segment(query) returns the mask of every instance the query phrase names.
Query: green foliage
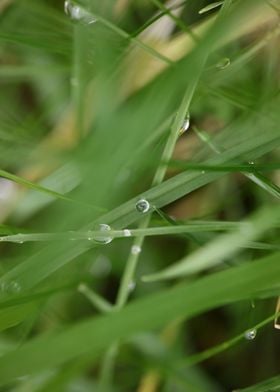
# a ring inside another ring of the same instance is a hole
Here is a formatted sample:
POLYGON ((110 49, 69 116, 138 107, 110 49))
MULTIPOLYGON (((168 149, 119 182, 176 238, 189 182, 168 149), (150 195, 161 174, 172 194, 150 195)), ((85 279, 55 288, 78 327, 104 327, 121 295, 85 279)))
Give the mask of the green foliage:
POLYGON ((260 0, 190 1, 174 2, 152 0, 140 2, 112 1, 65 2, 66 14, 60 1, 10 0, 0 5, 1 42, 0 89, 0 295, 0 384, 6 391, 132 391, 217 391, 234 389, 264 391, 278 388, 276 359, 278 354, 276 344, 255 361, 255 355, 277 339, 277 332, 272 325, 275 300, 280 293, 279 236, 280 217, 279 202, 280 99, 279 92, 279 15, 277 4, 260 0), (147 201, 147 212, 135 207, 141 198, 147 201), (258 330, 256 339, 246 342, 247 331, 258 330))

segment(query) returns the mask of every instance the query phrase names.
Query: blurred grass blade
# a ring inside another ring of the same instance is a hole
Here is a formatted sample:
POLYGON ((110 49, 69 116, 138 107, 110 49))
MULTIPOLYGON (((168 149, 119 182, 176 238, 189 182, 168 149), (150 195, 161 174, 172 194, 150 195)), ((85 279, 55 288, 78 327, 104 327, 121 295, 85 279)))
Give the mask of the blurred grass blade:
POLYGON ((252 386, 245 388, 239 389, 235 392, 239 391, 242 392, 265 392, 278 391, 280 388, 280 377, 278 374, 277 376, 270 378, 262 382, 252 386))
POLYGON ((254 298, 259 291, 268 289, 279 283, 280 266, 279 261, 279 252, 258 261, 212 275, 193 283, 185 284, 169 289, 164 290, 160 293, 136 301, 117 313, 87 320, 56 334, 35 339, 15 351, 0 357, 0 384, 2 385, 18 377, 36 372, 56 366, 80 355, 92 352, 92 358, 96 359, 103 351, 118 339, 127 338, 132 335, 143 330, 159 328, 170 321, 180 317, 189 318, 202 312, 206 309, 213 308, 246 298, 254 298))
POLYGON ((19 184, 27 187, 54 197, 55 198, 61 199, 67 201, 72 201, 71 199, 65 196, 64 195, 49 189, 34 183, 16 175, 15 175, 3 170, 0 170, 0 177, 6 178, 19 184))
POLYGON ((239 251, 241 246, 245 246, 248 242, 253 241, 262 235, 268 230, 275 227, 279 223, 280 215, 280 206, 275 206, 272 208, 265 208, 255 213, 251 219, 244 222, 244 227, 241 227, 237 232, 222 235, 216 238, 202 248, 194 252, 166 269, 155 274, 142 277, 143 281, 148 282, 166 279, 171 279, 185 276, 191 274, 197 273, 222 263, 226 258, 231 257, 239 251))
MULTIPOLYGON (((54 198, 63 200, 68 202, 77 203, 79 204, 79 202, 66 196, 62 194, 42 186, 34 183, 16 175, 15 175, 3 170, 0 170, 0 177, 2 177, 15 182, 28 188, 45 194, 54 198)), ((102 212, 104 212, 104 209, 100 207, 92 206, 91 205, 92 208, 102 212)))
POLYGON ((1 357, 0 362, 0 384, 4 385, 18 377, 51 368, 82 355, 92 354, 92 359, 96 359, 105 349, 118 339, 127 338, 138 332, 161 327, 168 322, 177 318, 189 318, 204 311, 236 301, 247 298, 254 298, 259 291, 267 289, 279 283, 280 266, 279 261, 279 252, 258 261, 212 275, 193 283, 184 283, 171 289, 164 290, 160 293, 136 301, 118 312, 81 322, 58 333, 34 339, 20 348, 1 357))

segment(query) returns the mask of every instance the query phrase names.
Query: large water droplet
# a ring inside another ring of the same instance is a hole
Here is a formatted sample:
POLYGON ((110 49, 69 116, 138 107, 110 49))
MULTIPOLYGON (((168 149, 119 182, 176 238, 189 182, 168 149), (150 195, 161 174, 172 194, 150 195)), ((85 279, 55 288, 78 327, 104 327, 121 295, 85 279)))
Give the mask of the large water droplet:
POLYGON ((150 207, 150 203, 147 200, 143 199, 139 199, 141 200, 137 201, 136 206, 136 210, 141 213, 145 213, 149 211, 150 207))
POLYGON ((77 21, 81 21, 87 24, 91 24, 96 22, 97 20, 94 16, 79 5, 70 0, 65 0, 64 5, 64 10, 66 14, 67 15, 73 20, 77 21))
POLYGON ((244 337, 245 335, 245 339, 250 340, 251 340, 255 339, 257 332, 257 330, 256 329, 252 329, 247 331, 246 330, 244 337))
MULTIPOLYGON (((102 244, 107 244, 111 242, 113 238, 109 235, 105 235, 103 234, 99 235, 97 234, 93 234, 90 230, 88 233, 88 240, 102 244)), ((111 230, 111 227, 107 224, 99 224, 98 226, 94 228, 94 231, 99 231, 103 233, 112 231, 111 230)))
POLYGON ((138 255, 141 251, 141 247, 137 245, 133 245, 131 249, 131 253, 134 255, 138 255))
POLYGON ((217 68, 222 70, 228 67, 231 63, 229 58, 224 58, 220 60, 216 65, 217 68))

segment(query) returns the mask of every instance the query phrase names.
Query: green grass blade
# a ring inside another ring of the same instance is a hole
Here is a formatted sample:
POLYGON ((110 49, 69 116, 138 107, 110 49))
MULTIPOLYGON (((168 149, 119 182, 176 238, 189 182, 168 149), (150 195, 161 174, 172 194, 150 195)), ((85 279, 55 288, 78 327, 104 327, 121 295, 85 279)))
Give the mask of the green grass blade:
POLYGON ((187 256, 170 267, 153 275, 143 277, 143 281, 148 282, 166 279, 171 279, 181 277, 199 272, 217 265, 223 262, 226 258, 234 256, 239 250, 241 246, 246 246, 248 242, 253 241, 262 235, 268 230, 275 227, 279 221, 280 215, 280 209, 277 205, 272 208, 265 208, 255 213, 251 219, 244 222, 245 226, 236 232, 222 235, 216 238, 202 248, 187 256))
POLYGON ((83 322, 51 336, 38 338, 26 344, 17 350, 0 358, 0 381, 2 385, 18 377, 51 368, 69 360, 81 355, 92 353, 92 358, 97 358, 100 353, 118 339, 125 338, 144 330, 157 328, 179 317, 189 318, 206 310, 227 304, 231 302, 247 298, 254 298, 259 290, 264 290, 279 283, 280 266, 279 261, 279 252, 261 260, 207 277, 193 283, 182 284, 177 287, 163 291, 160 293, 135 302, 119 312, 83 322))

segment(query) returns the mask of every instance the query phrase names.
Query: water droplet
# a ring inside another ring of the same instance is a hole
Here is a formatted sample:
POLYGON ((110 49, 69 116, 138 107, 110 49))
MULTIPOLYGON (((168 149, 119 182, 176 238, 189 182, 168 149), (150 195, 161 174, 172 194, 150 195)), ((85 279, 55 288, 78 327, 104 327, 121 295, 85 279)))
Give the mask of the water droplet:
POLYGON ((248 162, 250 165, 254 165, 256 163, 254 161, 250 161, 248 162))
POLYGON ((222 70, 228 67, 231 63, 229 58, 224 58, 220 60, 216 65, 217 68, 222 70))
MULTIPOLYGON (((88 233, 88 240, 96 242, 102 244, 109 244, 113 239, 111 236, 107 235, 92 235, 90 231, 88 233)), ((105 224, 100 224, 96 227, 98 228, 94 228, 94 231, 106 232, 110 232, 111 231, 111 227, 109 225, 105 224)))
POLYGON ((70 0, 65 0, 64 5, 64 10, 66 14, 67 15, 73 20, 77 21, 81 21, 87 24, 91 24, 96 22, 97 20, 94 16, 79 5, 70 0))
POLYGON ((179 134, 181 135, 186 132, 189 128, 190 124, 190 118, 189 114, 188 114, 184 121, 183 122, 183 123, 180 130, 179 134))
POLYGON ((124 229, 123 231, 124 237, 130 237, 131 235, 131 231, 128 229, 124 229))
POLYGON ((140 254, 141 252, 141 247, 137 245, 133 245, 131 249, 131 253, 135 255, 140 254))
POLYGON ((205 174, 205 171, 203 170, 202 169, 201 174, 205 174))
POLYGON ((133 281, 131 281, 128 286, 128 290, 131 292, 135 289, 136 285, 137 284, 133 281))
POLYGON ((256 329, 252 329, 247 331, 246 331, 244 335, 245 337, 245 339, 250 340, 251 340, 255 339, 257 332, 257 330, 256 329))
POLYGON ((145 213, 149 211, 150 207, 150 203, 147 200, 143 199, 139 199, 141 200, 137 201, 136 206, 136 210, 141 213, 145 213))

